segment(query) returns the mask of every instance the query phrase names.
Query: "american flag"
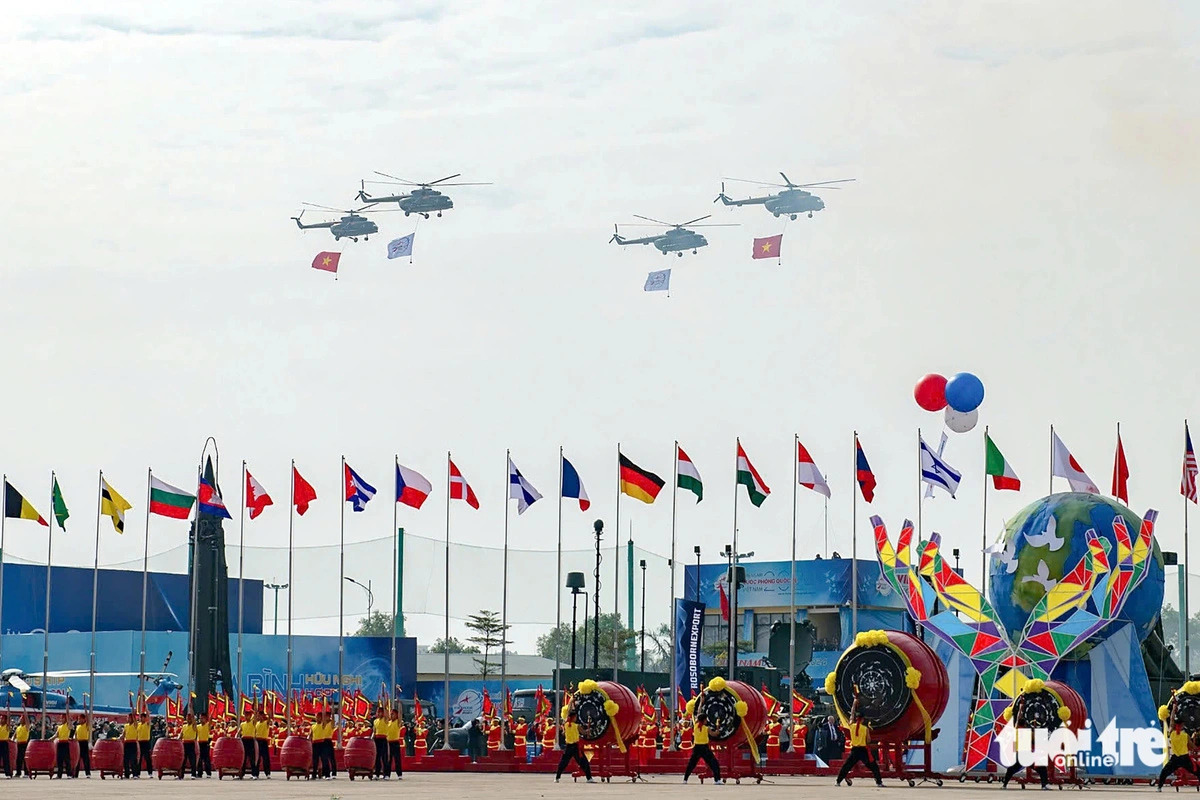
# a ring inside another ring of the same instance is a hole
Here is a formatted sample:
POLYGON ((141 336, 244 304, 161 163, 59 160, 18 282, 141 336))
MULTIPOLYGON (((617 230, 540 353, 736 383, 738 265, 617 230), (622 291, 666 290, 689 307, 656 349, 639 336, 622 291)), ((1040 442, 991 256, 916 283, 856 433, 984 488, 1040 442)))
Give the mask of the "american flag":
POLYGON ((1190 433, 1185 421, 1185 451, 1182 474, 1181 487, 1181 494, 1194 503, 1198 502, 1197 483, 1198 464, 1190 437, 1190 433))

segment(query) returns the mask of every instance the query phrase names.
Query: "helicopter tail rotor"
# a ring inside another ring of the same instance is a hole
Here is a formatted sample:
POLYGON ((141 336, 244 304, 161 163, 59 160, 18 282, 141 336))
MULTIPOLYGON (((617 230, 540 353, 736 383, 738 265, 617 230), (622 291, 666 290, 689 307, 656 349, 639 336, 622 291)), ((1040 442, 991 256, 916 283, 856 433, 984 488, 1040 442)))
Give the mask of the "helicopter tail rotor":
POLYGON ((370 200, 370 196, 365 191, 365 180, 360 180, 360 191, 356 194, 355 199, 360 202, 367 202, 370 200))
POLYGON ((619 235, 618 226, 614 223, 614 235, 610 238, 609 243, 615 242, 619 244, 623 243, 623 238, 619 235))
POLYGON ((301 218, 304 212, 303 213, 303 209, 298 216, 291 217, 296 223, 301 230, 305 229, 301 221, 301 218))
POLYGON ((721 190, 718 196, 714 199, 713 203, 722 202, 728 206, 730 199, 725 193, 724 188, 724 183, 722 180, 721 186, 721 190))

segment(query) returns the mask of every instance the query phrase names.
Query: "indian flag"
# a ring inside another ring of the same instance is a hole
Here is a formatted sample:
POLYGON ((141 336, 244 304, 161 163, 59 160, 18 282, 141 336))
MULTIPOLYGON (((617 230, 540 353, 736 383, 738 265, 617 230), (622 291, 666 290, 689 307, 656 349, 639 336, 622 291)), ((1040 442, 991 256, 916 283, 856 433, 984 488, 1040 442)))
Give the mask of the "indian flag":
POLYGON ((1021 483, 1011 465, 1005 458, 991 439, 985 432, 986 460, 986 474, 993 477, 994 487, 998 490, 1019 490, 1021 483))
POLYGON ((685 452, 677 444, 677 487, 693 492, 696 496, 696 502, 701 502, 703 494, 703 489, 701 477, 693 463, 685 452))
POLYGON ((149 509, 152 514, 178 519, 187 519, 195 500, 195 496, 183 490, 166 483, 151 475, 150 486, 150 500, 149 509))
POLYGON ((762 505, 770 491, 753 466, 749 461, 739 441, 737 447, 737 483, 745 486, 751 502, 757 507, 762 505))

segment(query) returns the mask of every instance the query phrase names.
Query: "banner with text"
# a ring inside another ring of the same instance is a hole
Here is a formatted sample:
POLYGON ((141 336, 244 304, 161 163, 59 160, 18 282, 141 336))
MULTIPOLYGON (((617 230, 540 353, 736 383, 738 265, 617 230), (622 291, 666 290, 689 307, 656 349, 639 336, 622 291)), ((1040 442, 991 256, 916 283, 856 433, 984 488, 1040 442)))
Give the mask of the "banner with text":
POLYGON ((690 698, 701 690, 700 669, 702 638, 705 604, 687 599, 677 599, 675 609, 675 626, 677 639, 675 643, 676 672, 679 689, 685 698, 690 698))

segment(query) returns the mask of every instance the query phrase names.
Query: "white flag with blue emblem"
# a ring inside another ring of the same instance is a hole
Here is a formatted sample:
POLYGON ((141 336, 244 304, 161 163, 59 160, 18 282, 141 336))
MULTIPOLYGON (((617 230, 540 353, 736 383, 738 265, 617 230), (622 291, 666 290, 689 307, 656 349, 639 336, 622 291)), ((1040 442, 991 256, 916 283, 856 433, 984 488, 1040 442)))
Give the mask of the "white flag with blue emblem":
POLYGON ((522 514, 531 505, 543 497, 518 470, 510 457, 508 463, 509 482, 510 486, 509 499, 515 499, 518 503, 518 514, 522 514))
POLYGON ((939 487, 945 489, 953 499, 961 480, 961 474, 927 446, 923 439, 919 437, 921 476, 921 480, 933 487, 939 487))
POLYGON ((669 284, 671 273, 671 269, 667 269, 650 272, 646 280, 644 287, 644 291, 648 292, 655 291, 669 291, 669 284))
POLYGON ((387 254, 388 259, 392 259, 405 256, 411 256, 415 234, 415 232, 394 240, 388 243, 387 254))

